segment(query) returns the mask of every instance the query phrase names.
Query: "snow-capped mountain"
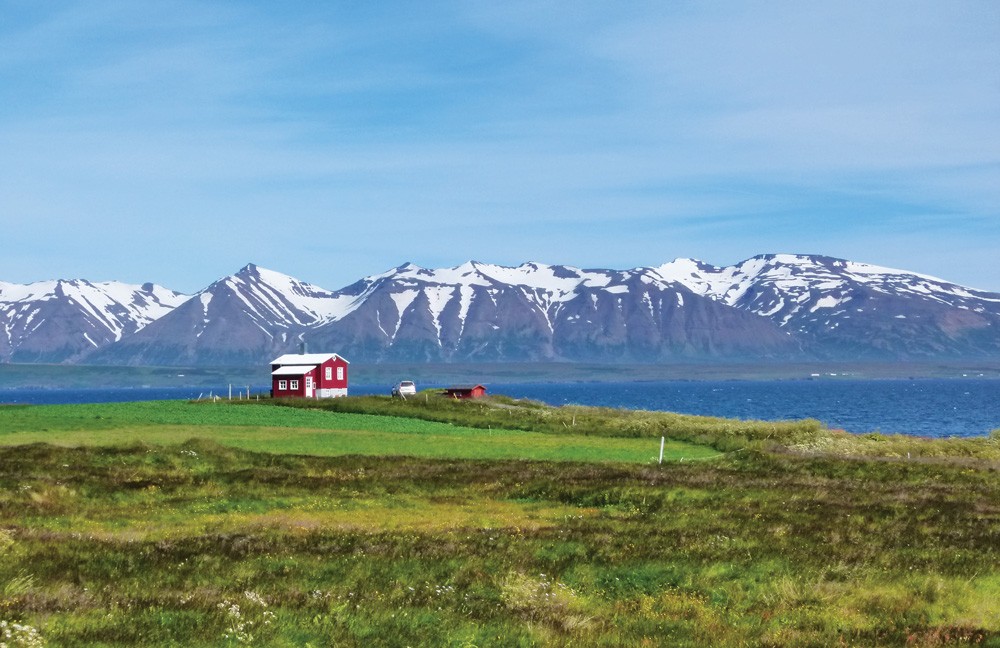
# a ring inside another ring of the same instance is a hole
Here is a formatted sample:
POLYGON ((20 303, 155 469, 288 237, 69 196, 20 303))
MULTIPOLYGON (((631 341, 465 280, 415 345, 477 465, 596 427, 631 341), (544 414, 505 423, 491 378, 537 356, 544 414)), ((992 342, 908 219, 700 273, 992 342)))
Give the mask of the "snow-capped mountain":
POLYGON ((258 364, 307 342, 312 349, 331 349, 357 361, 482 361, 543 360, 643 362, 826 358, 831 359, 917 359, 1000 356, 1000 294, 970 289, 924 275, 822 256, 762 255, 725 268, 681 258, 658 267, 611 270, 528 263, 513 267, 471 262, 452 268, 427 269, 408 263, 333 292, 251 264, 190 297, 147 284, 141 287, 81 282, 41 282, 27 287, 0 283, 0 317, 7 335, 0 343, 0 361, 85 361, 89 363, 167 365, 258 364))
POLYGON ((350 298, 297 280, 287 275, 249 264, 236 273, 216 281, 170 313, 134 335, 93 353, 88 362, 92 363, 165 365, 228 364, 255 364, 273 355, 297 347, 306 331, 343 316, 350 308, 350 298))
POLYGON ((84 280, 55 280, 23 284, 0 282, 0 361, 31 362, 60 362, 76 360, 99 348, 132 334, 171 311, 187 300, 189 296, 150 283, 135 285, 112 281, 94 283, 84 280))
POLYGON ((758 256, 729 267, 719 268, 691 260, 676 260, 657 269, 661 275, 682 282, 693 291, 732 306, 773 320, 784 329, 802 335, 809 347, 821 355, 884 358, 927 358, 943 355, 995 355, 1000 353, 1000 294, 962 287, 935 277, 829 257, 784 254, 758 256))
POLYGON ((407 264, 332 292, 253 265, 216 282, 165 317, 140 332, 94 353, 87 362, 142 364, 248 364, 296 348, 305 341, 313 348, 334 348, 346 357, 372 361, 545 360, 652 360, 669 357, 730 357, 783 356, 797 351, 796 341, 769 321, 695 294, 682 285, 659 281, 650 271, 583 270, 530 263, 514 268, 470 262, 453 269, 430 270, 407 264))
POLYGON ((611 360, 652 361, 670 358, 757 357, 784 356, 798 352, 797 341, 769 321, 694 293, 679 283, 661 280, 653 270, 591 270, 531 263, 510 267, 470 262, 452 269, 429 270, 409 263, 384 274, 366 279, 342 291, 355 299, 348 313, 316 328, 309 336, 322 346, 334 345, 357 356, 382 360, 611 360))

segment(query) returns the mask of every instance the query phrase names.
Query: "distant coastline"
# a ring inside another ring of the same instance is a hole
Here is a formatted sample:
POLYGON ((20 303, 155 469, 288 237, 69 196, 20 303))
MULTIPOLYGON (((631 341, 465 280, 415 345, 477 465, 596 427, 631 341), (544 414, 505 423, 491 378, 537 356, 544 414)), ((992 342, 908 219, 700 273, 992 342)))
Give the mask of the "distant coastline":
MULTIPOLYGON (((578 363, 456 363, 352 364, 352 382, 359 384, 390 384, 402 378, 434 383, 475 381, 496 384, 535 382, 641 382, 661 380, 817 380, 856 379, 865 380, 923 378, 977 378, 1000 379, 1000 360, 992 359, 981 361, 963 360, 896 363, 850 362, 618 364, 578 363)), ((92 388, 217 386, 221 384, 248 385, 264 385, 269 383, 268 366, 218 367, 142 367, 30 364, 0 364, 0 389, 92 388)))

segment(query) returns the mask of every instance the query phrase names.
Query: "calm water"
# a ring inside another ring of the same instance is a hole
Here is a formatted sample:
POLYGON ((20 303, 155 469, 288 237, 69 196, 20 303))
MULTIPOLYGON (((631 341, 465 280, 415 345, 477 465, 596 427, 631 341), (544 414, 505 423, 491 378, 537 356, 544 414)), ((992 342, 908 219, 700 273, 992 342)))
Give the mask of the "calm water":
MULTIPOLYGON (((517 384, 488 385, 491 392, 538 400, 555 405, 567 403, 638 409, 664 410, 703 415, 770 420, 816 418, 828 426, 859 433, 876 431, 938 437, 957 436, 981 436, 1000 426, 1000 379, 845 380, 788 381, 672 381, 631 383, 517 384)), ((228 397, 228 387, 218 388, 162 388, 47 390, 0 390, 0 403, 85 403, 208 397, 209 393, 228 397)), ((387 386, 352 385, 351 394, 388 393, 387 386)), ((418 384, 423 388, 443 385, 418 384)))

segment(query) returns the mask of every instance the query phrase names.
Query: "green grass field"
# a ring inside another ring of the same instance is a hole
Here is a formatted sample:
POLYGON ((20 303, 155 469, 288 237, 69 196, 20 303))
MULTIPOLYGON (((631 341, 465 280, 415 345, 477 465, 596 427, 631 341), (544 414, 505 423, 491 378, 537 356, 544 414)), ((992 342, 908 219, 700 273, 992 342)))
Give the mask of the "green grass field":
MULTIPOLYGON (((355 454, 379 456, 400 455, 419 457, 478 459, 519 459, 565 461, 651 462, 659 458, 659 439, 647 439, 548 434, 507 429, 474 428, 411 418, 252 405, 235 406, 225 401, 196 403, 177 401, 74 405, 0 407, 0 444, 52 443, 62 445, 116 445, 133 443, 170 444, 197 437, 253 451, 329 456, 355 454)), ((665 446, 664 460, 703 459, 720 454, 709 447, 673 440, 665 446)))
POLYGON ((477 405, 341 399, 338 412, 249 403, 137 403, 116 405, 0 407, 0 642, 24 646, 541 646, 1000 646, 1000 450, 997 437, 951 443, 880 436, 849 437, 806 423, 771 424, 544 406, 498 399, 477 405), (654 461, 661 437, 701 439, 713 447, 678 441, 662 466, 654 461), (358 413, 393 408, 394 416, 358 413), (428 418, 461 419, 461 426, 428 418))

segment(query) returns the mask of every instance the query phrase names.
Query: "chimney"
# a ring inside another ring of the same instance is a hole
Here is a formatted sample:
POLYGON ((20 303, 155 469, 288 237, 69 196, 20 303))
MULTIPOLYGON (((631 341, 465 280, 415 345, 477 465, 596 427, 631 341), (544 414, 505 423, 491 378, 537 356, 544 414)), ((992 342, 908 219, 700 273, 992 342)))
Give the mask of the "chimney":
POLYGON ((300 345, 300 353, 303 355, 307 354, 307 349, 308 349, 306 341, 302 341, 300 345))

